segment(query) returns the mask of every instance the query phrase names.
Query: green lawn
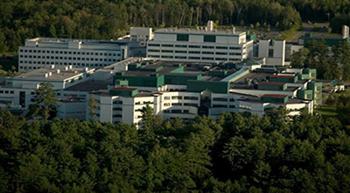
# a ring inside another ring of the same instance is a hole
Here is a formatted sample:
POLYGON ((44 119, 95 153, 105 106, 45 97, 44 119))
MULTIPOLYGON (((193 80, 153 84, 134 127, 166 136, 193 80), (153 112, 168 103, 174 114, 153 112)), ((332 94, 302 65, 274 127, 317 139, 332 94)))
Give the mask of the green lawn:
POLYGON ((317 107, 316 112, 322 115, 329 116, 337 116, 336 107, 334 106, 328 106, 325 105, 317 107))

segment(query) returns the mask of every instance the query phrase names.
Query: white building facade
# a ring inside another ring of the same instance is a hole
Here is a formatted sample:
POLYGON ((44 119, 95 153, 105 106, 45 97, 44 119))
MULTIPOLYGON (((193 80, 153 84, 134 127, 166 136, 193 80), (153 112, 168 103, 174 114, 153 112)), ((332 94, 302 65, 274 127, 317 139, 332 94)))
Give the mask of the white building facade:
POLYGON ((260 40, 257 45, 258 52, 257 57, 260 58, 265 58, 265 61, 266 65, 279 66, 285 66, 286 44, 285 40, 277 41, 279 40, 260 40))
POLYGON ((155 31, 154 39, 148 42, 147 49, 147 58, 167 61, 190 62, 210 63, 225 62, 240 62, 246 59, 252 55, 253 41, 248 41, 245 32, 236 32, 234 29, 230 31, 222 31, 214 30, 209 21, 208 27, 205 29, 162 29, 155 31))
POLYGON ((18 64, 20 72, 23 72, 53 65, 63 65, 61 66, 70 65, 79 68, 83 67, 100 68, 117 62, 124 59, 128 56, 128 52, 127 45, 121 44, 116 41, 84 40, 63 39, 47 38, 35 38, 26 40, 25 45, 20 47, 18 51, 19 57, 18 64))

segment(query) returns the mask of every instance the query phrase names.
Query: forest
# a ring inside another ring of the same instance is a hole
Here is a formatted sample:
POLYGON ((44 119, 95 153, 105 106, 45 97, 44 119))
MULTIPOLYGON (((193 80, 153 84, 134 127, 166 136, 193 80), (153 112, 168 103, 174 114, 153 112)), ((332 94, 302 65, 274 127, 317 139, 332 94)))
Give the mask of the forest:
MULTIPOLYGON (((133 126, 121 124, 110 124, 88 121, 49 119, 27 119, 12 114, 6 111, 0 111, 0 193, 15 192, 21 193, 30 192, 84 192, 99 193, 118 192, 123 193, 150 192, 171 192, 182 193, 188 192, 267 193, 293 193, 297 192, 318 193, 343 193, 350 192, 350 130, 337 118, 303 114, 291 120, 285 117, 283 109, 275 110, 262 117, 247 114, 229 113, 222 114, 216 121, 206 117, 197 117, 194 121, 186 122, 180 119, 164 120, 152 115, 152 109, 146 107, 143 112, 142 129, 137 129, 133 126)), ((346 108, 350 108, 349 102, 346 108)))
POLYGON ((335 80, 350 81, 350 44, 347 42, 334 46, 330 48, 321 41, 312 41, 307 43, 304 48, 299 51, 292 54, 291 59, 291 66, 295 68, 313 68, 317 69, 317 78, 324 80, 335 80))
POLYGON ((125 33, 130 26, 149 26, 153 27, 186 26, 196 26, 205 24, 208 18, 221 25, 250 25, 269 26, 277 29, 284 30, 299 26, 301 22, 331 22, 333 31, 339 31, 342 24, 349 24, 350 0, 333 0, 329 1, 311 0, 209 0, 46 0, 0 0, 0 54, 16 52, 18 46, 22 44, 26 38, 39 36, 47 37, 85 38, 108 39, 116 38, 125 33))

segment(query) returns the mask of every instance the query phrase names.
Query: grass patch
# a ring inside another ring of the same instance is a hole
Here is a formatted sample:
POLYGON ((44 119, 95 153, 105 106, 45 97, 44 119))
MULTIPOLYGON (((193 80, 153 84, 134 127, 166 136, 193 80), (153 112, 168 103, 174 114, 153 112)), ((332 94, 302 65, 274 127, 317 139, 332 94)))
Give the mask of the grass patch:
POLYGON ((323 105, 325 106, 321 106, 317 107, 316 112, 322 115, 327 116, 331 116, 333 117, 338 115, 336 111, 336 107, 334 106, 329 106, 323 105))
POLYGON ((288 30, 282 32, 280 36, 280 39, 285 40, 291 40, 295 39, 298 34, 298 30, 299 28, 298 26, 294 26, 288 30))

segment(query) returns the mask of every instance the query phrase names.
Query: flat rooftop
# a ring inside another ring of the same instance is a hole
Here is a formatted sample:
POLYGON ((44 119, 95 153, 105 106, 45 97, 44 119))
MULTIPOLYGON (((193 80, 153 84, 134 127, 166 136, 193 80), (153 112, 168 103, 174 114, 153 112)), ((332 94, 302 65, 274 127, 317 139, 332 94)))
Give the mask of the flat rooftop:
POLYGON ((232 30, 221 30, 215 29, 211 31, 204 29, 183 28, 165 28, 163 29, 159 29, 154 32, 157 33, 178 33, 191 34, 195 34, 202 35, 200 34, 213 35, 217 35, 234 36, 244 35, 247 33, 245 32, 240 32, 230 29, 232 30))
POLYGON ((47 43, 58 44, 62 43, 64 44, 74 42, 78 43, 79 42, 82 44, 119 44, 125 41, 117 40, 103 40, 85 39, 77 39, 59 38, 54 38, 40 37, 36 37, 38 38, 27 39, 26 42, 35 42, 40 44, 41 43, 47 43))
POLYGON ((128 71, 123 71, 122 73, 127 76, 153 76, 157 74, 164 75, 179 75, 183 76, 190 77, 201 75, 203 80, 212 81, 220 81, 226 77, 237 71, 233 68, 226 68, 225 66, 213 65, 206 65, 198 63, 171 62, 163 61, 144 61, 140 63, 132 63, 128 65, 139 65, 139 66, 131 69, 130 67, 128 71), (182 67, 183 69, 182 73, 176 70, 182 67))
POLYGON ((104 90, 108 88, 108 84, 109 86, 112 82, 113 81, 101 80, 87 80, 85 81, 84 81, 69 87, 64 90, 69 91, 77 91, 88 92, 100 90, 104 90))
POLYGON ((58 81, 62 81, 66 79, 70 78, 79 74, 86 72, 84 69, 77 68, 67 69, 69 70, 61 69, 56 69, 40 68, 42 69, 38 69, 24 73, 14 77, 14 79, 33 80, 45 80, 58 81))

